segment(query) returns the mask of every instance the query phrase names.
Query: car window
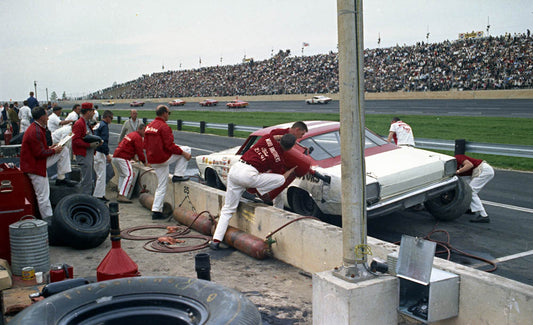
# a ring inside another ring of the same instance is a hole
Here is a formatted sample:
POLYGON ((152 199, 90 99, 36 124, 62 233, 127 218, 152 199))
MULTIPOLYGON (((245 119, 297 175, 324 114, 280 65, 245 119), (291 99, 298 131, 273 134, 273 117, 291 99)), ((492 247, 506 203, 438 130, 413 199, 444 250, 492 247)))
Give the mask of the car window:
POLYGON ((251 148, 254 144, 258 142, 261 137, 257 136, 250 136, 249 141, 248 139, 243 149, 241 150, 243 151, 238 154, 242 155, 251 148))

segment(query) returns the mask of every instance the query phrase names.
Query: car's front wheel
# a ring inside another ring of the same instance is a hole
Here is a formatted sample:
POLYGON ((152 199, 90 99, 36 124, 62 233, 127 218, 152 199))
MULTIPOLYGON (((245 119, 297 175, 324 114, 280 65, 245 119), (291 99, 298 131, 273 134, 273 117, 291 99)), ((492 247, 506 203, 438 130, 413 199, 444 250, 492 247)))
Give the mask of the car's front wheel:
POLYGON ((205 170, 205 177, 206 185, 215 188, 222 190, 226 190, 225 186, 222 182, 217 174, 213 169, 209 168, 205 170))
POLYGON ((319 218, 322 218, 323 214, 320 209, 315 202, 308 192, 300 189, 292 189, 289 194, 289 200, 291 208, 295 213, 306 216, 311 216, 319 218))
POLYGON ((426 208, 437 220, 448 221, 455 220, 464 214, 468 208, 469 208, 472 196, 472 192, 470 186, 461 178, 459 178, 455 188, 439 195, 436 197, 425 202, 424 204, 426 208))

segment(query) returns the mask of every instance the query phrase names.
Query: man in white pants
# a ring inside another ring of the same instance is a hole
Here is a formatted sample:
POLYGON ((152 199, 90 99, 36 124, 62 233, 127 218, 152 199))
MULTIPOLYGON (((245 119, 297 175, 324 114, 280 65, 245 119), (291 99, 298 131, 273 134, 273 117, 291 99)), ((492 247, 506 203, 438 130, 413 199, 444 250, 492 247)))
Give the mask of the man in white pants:
POLYGON ((291 149, 296 141, 296 137, 292 134, 286 134, 282 136, 280 140, 276 140, 273 135, 270 134, 263 137, 243 155, 239 161, 232 165, 228 174, 227 188, 225 199, 225 203, 220 213, 220 217, 213 236, 213 240, 210 244, 210 248, 214 250, 219 249, 220 242, 223 241, 230 219, 237 209, 241 196, 247 188, 255 188, 261 196, 283 185, 285 181, 294 171, 296 166, 285 172, 283 152, 291 149))
POLYGON ((465 155, 455 155, 457 162, 457 169, 456 174, 459 176, 470 176, 470 182, 469 184, 472 190, 472 200, 470 206, 470 213, 475 214, 475 217, 469 221, 471 222, 478 223, 490 223, 490 219, 484 208, 484 207, 478 194, 481 190, 494 176, 494 169, 485 161, 469 157, 465 155))
POLYGON ((47 218, 52 217, 53 213, 49 198, 50 192, 47 174, 47 168, 57 163, 57 170, 58 174, 56 184, 61 185, 73 186, 78 183, 65 179, 65 174, 71 172, 71 166, 69 149, 56 145, 48 146, 46 140, 46 128, 48 117, 46 110, 42 107, 37 106, 32 111, 33 121, 24 134, 21 147, 20 164, 21 170, 28 175, 32 183, 37 199, 40 214, 42 218, 47 218))
POLYGON ((113 114, 110 110, 105 110, 102 118, 94 134, 100 136, 103 141, 102 145, 98 146, 95 153, 93 166, 96 176, 95 188, 94 189, 93 196, 105 202, 110 201, 105 197, 106 183, 106 165, 111 162, 111 156, 109 152, 109 125, 113 119, 113 114))
POLYGON ((156 190, 152 207, 152 220, 167 218, 162 213, 162 209, 167 188, 169 173, 169 164, 176 163, 172 179, 172 182, 178 182, 189 180, 185 175, 188 160, 191 158, 191 148, 186 146, 181 147, 174 143, 174 138, 172 130, 167 124, 170 115, 170 111, 166 105, 159 105, 156 109, 156 118, 146 127, 145 132, 144 147, 146 150, 147 162, 154 168, 158 181, 158 186, 156 190))
POLYGON ((135 159, 136 161, 140 161, 144 164, 146 164, 145 155, 143 149, 143 140, 145 129, 145 125, 141 123, 136 131, 127 134, 119 144, 113 154, 112 163, 118 171, 119 178, 118 181, 118 194, 117 201, 123 203, 132 203, 132 201, 127 198, 128 194, 133 186, 133 169, 130 160, 135 159))

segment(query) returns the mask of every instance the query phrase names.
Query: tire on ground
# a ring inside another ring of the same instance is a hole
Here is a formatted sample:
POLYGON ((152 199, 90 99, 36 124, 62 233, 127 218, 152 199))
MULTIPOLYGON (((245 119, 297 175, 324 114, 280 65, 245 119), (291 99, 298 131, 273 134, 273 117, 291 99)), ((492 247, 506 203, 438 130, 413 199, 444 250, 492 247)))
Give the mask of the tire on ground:
POLYGON ((106 239, 109 233, 110 225, 109 211, 107 207, 101 200, 86 194, 72 194, 61 199, 55 207, 50 229, 49 234, 52 234, 53 242, 58 242, 77 249, 85 249, 97 247, 106 239))
POLYGON ((424 204, 426 208, 437 220, 446 221, 455 220, 464 214, 468 208, 469 208, 472 196, 472 192, 470 187, 460 176, 455 188, 436 197, 425 202, 424 204))
POLYGON ((137 277, 125 278, 94 283, 74 288, 49 297, 26 308, 10 321, 10 325, 23 324, 41 325, 50 324, 73 324, 86 323, 119 324, 204 324, 261 324, 261 316, 255 305, 241 293, 212 282, 192 278, 156 276, 152 277, 137 277))
POLYGON ((52 207, 54 207, 58 204, 60 200, 67 196, 72 194, 79 193, 80 189, 79 187, 70 187, 62 185, 60 186, 55 185, 55 181, 51 181, 49 186, 50 190, 50 195, 49 197, 52 207))

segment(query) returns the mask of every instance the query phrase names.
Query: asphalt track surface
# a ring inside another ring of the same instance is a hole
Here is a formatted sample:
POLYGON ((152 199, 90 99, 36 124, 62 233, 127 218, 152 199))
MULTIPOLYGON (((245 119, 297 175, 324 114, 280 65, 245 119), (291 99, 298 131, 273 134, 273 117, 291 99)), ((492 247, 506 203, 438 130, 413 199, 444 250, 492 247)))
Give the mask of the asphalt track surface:
MULTIPOLYGON (((388 242, 399 242, 403 234, 421 237, 429 236, 435 240, 447 242, 452 249, 450 259, 455 262, 475 267, 482 270, 489 270, 491 266, 474 258, 459 253, 459 251, 496 262, 499 267, 492 273, 533 286, 533 240, 531 236, 533 232, 533 200, 533 173, 501 170, 496 170, 495 177, 481 192, 480 196, 491 219, 491 223, 487 224, 470 223, 468 214, 452 222, 438 222, 425 210, 419 211, 409 210, 369 219, 367 225, 368 235, 388 242)), ((176 143, 192 147, 193 157, 218 151, 243 144, 244 139, 175 131, 176 143)), ((479 107, 478 112, 480 116, 500 116, 496 108, 503 104, 509 112, 504 116, 520 115, 520 117, 533 118, 533 101, 512 100, 502 103, 498 101, 489 105, 482 104, 471 105, 479 107)), ((111 128, 111 148, 115 149, 120 127, 114 123, 111 128)), ((430 115, 428 108, 433 100, 409 109, 421 113, 430 115)), ((291 110, 290 106, 299 104, 291 102, 282 105, 277 102, 272 102, 265 110, 271 111, 285 105, 287 110, 291 110)), ((333 105, 302 105, 311 109, 319 108, 326 111, 334 112, 334 102, 333 105)), ((389 114, 396 115, 408 114, 399 106, 397 110, 388 108, 389 114)), ((188 174, 194 175, 198 172, 192 158, 188 168, 188 174)), ((446 107, 451 108, 450 101, 440 101, 443 115, 446 114, 446 107)), ((448 258, 446 251, 437 246, 437 251, 444 251, 439 257, 448 258)), ((157 104, 147 103, 143 109, 153 109, 157 104)), ((188 103, 183 109, 191 109, 199 105, 188 103)), ((388 101, 387 107, 392 106, 395 101, 388 101)), ((404 106, 407 101, 397 101, 404 106)), ((115 105, 114 109, 122 108, 121 105, 115 105)), ((220 106, 212 109, 226 109, 220 106)), ((254 101, 253 106, 259 106, 254 101)), ((459 104, 453 103, 454 108, 459 104)))

